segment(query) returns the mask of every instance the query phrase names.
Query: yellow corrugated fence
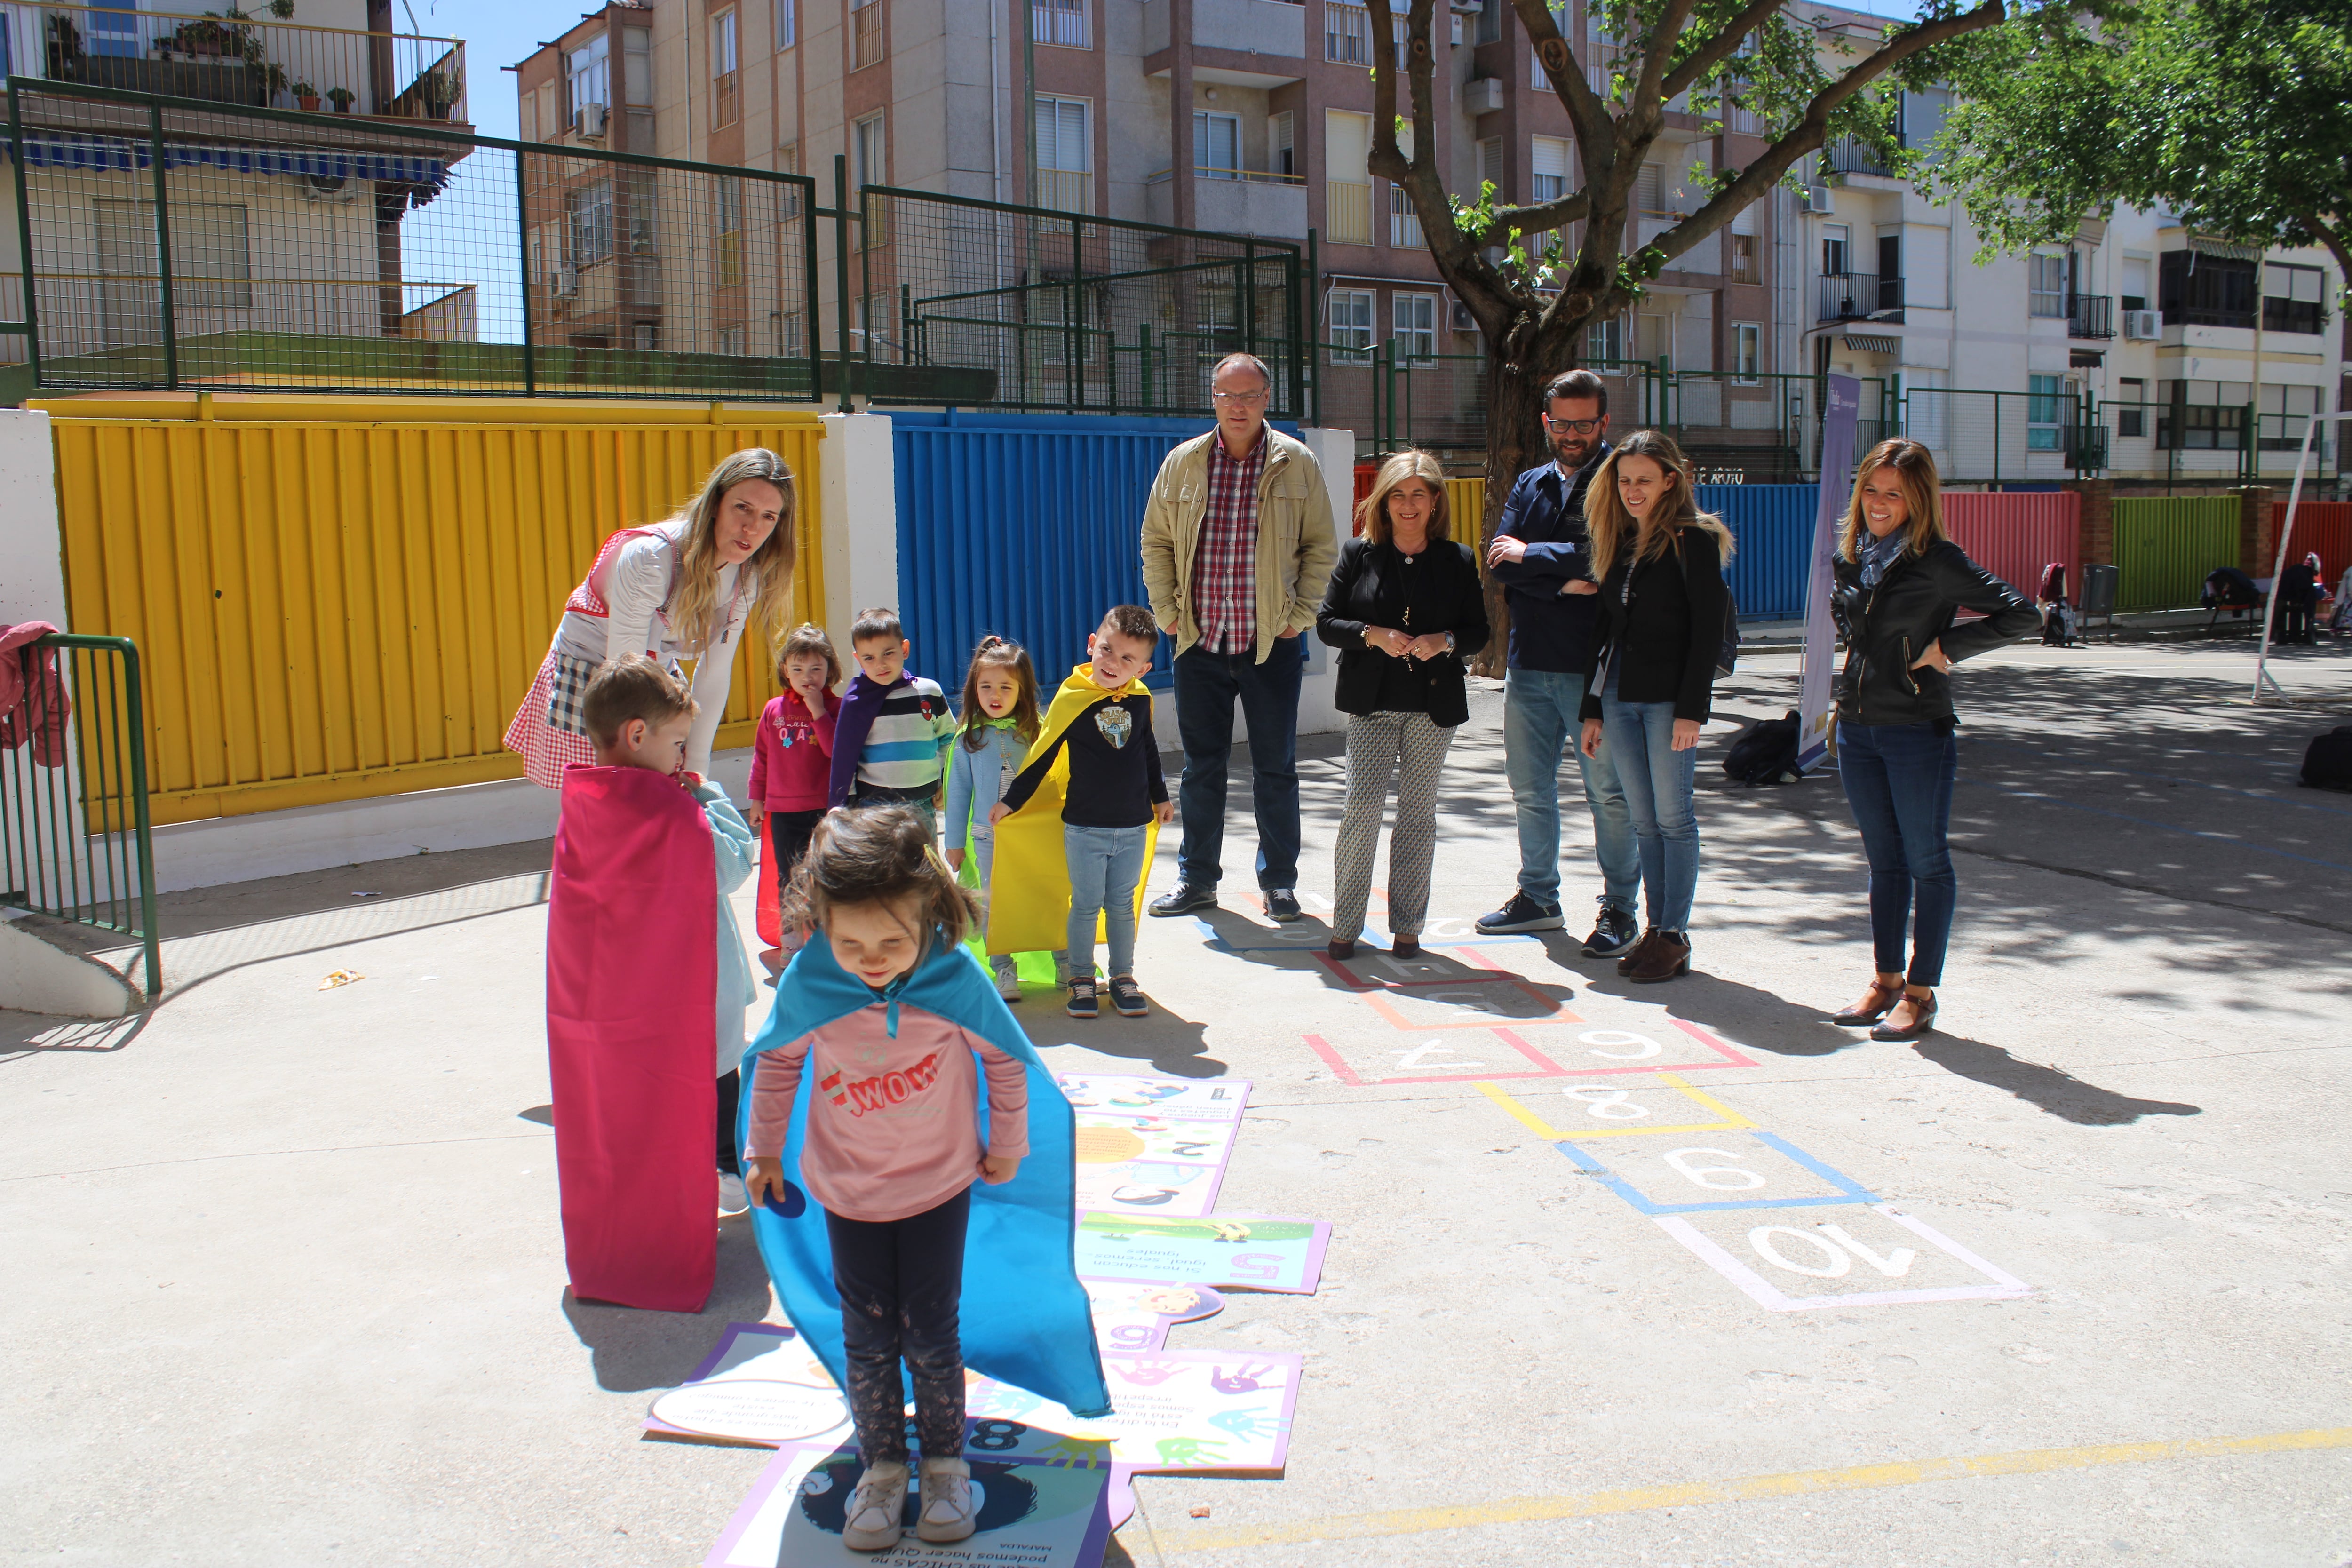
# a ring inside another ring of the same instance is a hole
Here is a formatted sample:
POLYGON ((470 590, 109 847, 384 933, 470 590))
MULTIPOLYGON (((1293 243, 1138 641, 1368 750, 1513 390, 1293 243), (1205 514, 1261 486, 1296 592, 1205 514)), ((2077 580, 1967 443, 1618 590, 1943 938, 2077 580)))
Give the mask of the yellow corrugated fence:
MULTIPOLYGON (((522 764, 499 741, 544 655, 562 603, 611 531, 669 516, 726 452, 751 445, 777 449, 799 478, 794 619, 822 619, 817 416, 768 408, 509 399, 181 396, 43 399, 53 426, 71 629, 131 637, 142 650, 152 816, 159 825, 520 776, 522 764)), ((748 745, 753 720, 777 689, 764 637, 746 637, 719 745, 748 745)))

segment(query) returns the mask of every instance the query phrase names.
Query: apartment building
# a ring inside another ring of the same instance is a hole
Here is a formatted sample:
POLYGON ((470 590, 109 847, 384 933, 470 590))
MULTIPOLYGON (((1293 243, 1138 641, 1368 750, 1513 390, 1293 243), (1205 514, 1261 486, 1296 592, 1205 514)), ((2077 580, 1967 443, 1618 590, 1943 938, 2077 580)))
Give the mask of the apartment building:
MULTIPOLYGON (((2310 416, 2330 407, 2344 371, 2344 334, 2327 331, 2328 308, 2344 282, 2325 250, 2252 250, 2194 233, 2172 212, 2123 209, 2084 219, 2070 242, 1979 262, 1979 238, 1958 207, 1928 203, 1865 147, 1844 142, 1810 158, 1785 266, 1794 287, 1779 321, 1782 363, 1864 377, 1885 423, 1935 448, 1947 477, 1961 481, 2054 481, 2093 468, 2118 480, 2231 482, 2242 474, 2289 469, 2310 416)), ((1949 96, 1932 91, 1902 99, 1903 140, 1922 147, 1940 132, 1949 96)), ((1841 31, 1855 44, 1876 36, 1884 19, 1824 7, 1818 19, 1825 38, 1841 31)))
MULTIPOLYGON (((1368 174, 1376 48, 1368 7, 1329 0, 1034 0, 1025 12, 1014 0, 641 0, 596 11, 518 67, 525 138, 814 174, 829 182, 833 157, 845 155, 852 185, 874 183, 1302 243, 1318 236, 1318 331, 1345 363, 1387 344, 1412 359, 1477 353, 1474 323, 1448 298, 1403 193, 1368 174)), ((1507 203, 1560 195, 1577 176, 1570 126, 1506 0, 1460 1, 1440 16, 1438 153, 1453 185, 1466 193, 1491 180, 1507 203)), ((1591 357, 1760 373, 1779 368, 1768 260, 1778 243, 1775 211, 1762 205, 1664 273, 1640 310, 1593 330, 1591 357)), ((1681 171, 1748 159, 1762 144, 1738 118, 1723 132, 1690 115, 1675 114, 1639 185, 1641 238, 1651 238, 1694 205, 1681 171)), ((1596 37, 1591 68, 1604 90, 1612 56, 1596 37)), ((1584 26, 1580 5, 1562 22, 1584 26)))

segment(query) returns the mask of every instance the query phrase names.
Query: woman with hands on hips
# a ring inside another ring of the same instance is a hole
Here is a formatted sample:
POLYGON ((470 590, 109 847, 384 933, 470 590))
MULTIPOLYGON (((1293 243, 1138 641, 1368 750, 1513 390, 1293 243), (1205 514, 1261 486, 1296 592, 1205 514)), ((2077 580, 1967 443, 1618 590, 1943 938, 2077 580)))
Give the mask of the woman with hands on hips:
POLYGON ((1696 510, 1687 464, 1675 442, 1659 431, 1633 432, 1608 458, 1586 493, 1586 522, 1604 617, 1600 668, 1582 705, 1580 746, 1588 757, 1611 752, 1635 828, 1647 923, 1642 941, 1618 963, 1618 973, 1640 984, 1673 980, 1689 968, 1688 924, 1696 895, 1700 846, 1695 810, 1696 746, 1707 717, 1728 604, 1722 569, 1733 552, 1732 537, 1720 520, 1696 510))
POLYGON ((1949 672, 1956 661, 2040 630, 2041 612, 2014 588, 1974 564, 1941 526, 1938 474, 1927 447, 1897 437, 1881 443, 1863 458, 1833 561, 1833 614, 1849 649, 1836 686, 1840 779, 1864 841, 1876 973, 1860 1001, 1833 1016, 1839 1026, 1871 1026, 1874 1039, 1912 1040, 1932 1030, 1937 1008, 1935 995, 1956 910, 1957 882, 1948 847, 1948 814, 1958 765, 1949 672), (1974 610, 1983 617, 1956 627, 1956 612, 1974 610), (1912 923, 1909 968, 1905 965, 1906 923, 1912 923))
POLYGON ((1361 536, 1343 542, 1317 618, 1318 636, 1339 651, 1335 705, 1348 715, 1349 795, 1334 852, 1336 889, 1329 950, 1335 959, 1350 957, 1363 924, 1380 829, 1392 775, 1398 784, 1388 889, 1388 921, 1397 956, 1415 954, 1427 908, 1438 779, 1454 731, 1467 717, 1464 659, 1485 647, 1489 633, 1476 558, 1468 547, 1452 542, 1443 469, 1429 453, 1408 449, 1387 458, 1357 513, 1361 536))

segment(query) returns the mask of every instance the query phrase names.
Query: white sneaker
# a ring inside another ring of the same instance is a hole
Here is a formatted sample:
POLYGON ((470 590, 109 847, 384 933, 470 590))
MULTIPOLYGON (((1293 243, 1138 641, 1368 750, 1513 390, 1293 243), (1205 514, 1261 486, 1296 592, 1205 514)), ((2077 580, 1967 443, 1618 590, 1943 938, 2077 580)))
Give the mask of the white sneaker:
POLYGON ((917 1532, 920 1541, 941 1543, 961 1541, 974 1533, 976 1510, 970 1480, 969 1464, 962 1458, 926 1458, 921 1461, 919 1489, 920 1511, 917 1532))
POLYGON ((898 1543, 903 1534, 902 1521, 909 1473, 908 1466, 901 1462, 885 1461, 867 1465, 848 1502, 843 1538, 844 1544, 854 1551, 883 1551, 898 1543))
POLYGON ((723 1215, 740 1215, 747 1212, 751 1205, 747 1188, 740 1175, 721 1172, 719 1184, 719 1212, 723 1215))
POLYGON ((1009 968, 997 971, 994 976, 996 989, 1001 997, 1009 1004, 1019 1003, 1022 994, 1020 980, 1017 970, 1009 968))

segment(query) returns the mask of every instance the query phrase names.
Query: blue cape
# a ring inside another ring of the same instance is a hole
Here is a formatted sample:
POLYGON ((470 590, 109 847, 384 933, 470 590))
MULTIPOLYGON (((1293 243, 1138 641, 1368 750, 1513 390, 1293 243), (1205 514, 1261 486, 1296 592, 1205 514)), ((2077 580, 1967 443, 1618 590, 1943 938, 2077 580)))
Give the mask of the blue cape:
MULTIPOLYGON (((1111 1412, 1087 1295, 1075 1269, 1074 1113, 979 961, 963 945, 949 946, 935 931, 922 963, 884 993, 893 1036, 901 1006, 919 1007, 967 1030, 1025 1064, 1027 1080, 1029 1152, 1009 1184, 973 1184, 961 1308, 961 1337, 966 1366, 993 1379, 1028 1390, 1091 1419, 1111 1412)), ((842 1388, 848 1385, 824 1211, 811 1202, 790 1219, 760 1205, 751 1210, 755 1237, 788 1317, 842 1388)), ((877 994, 840 967, 821 936, 801 948, 778 983, 772 1015, 745 1057, 747 1091, 752 1059, 873 1004, 877 994)), ((815 1074, 802 1073, 782 1161, 785 1173, 797 1179, 815 1074)), ((980 1144, 988 1143, 985 1073, 975 1108, 980 1144)), ((747 1138, 751 1095, 742 1094, 737 1146, 747 1138)))

